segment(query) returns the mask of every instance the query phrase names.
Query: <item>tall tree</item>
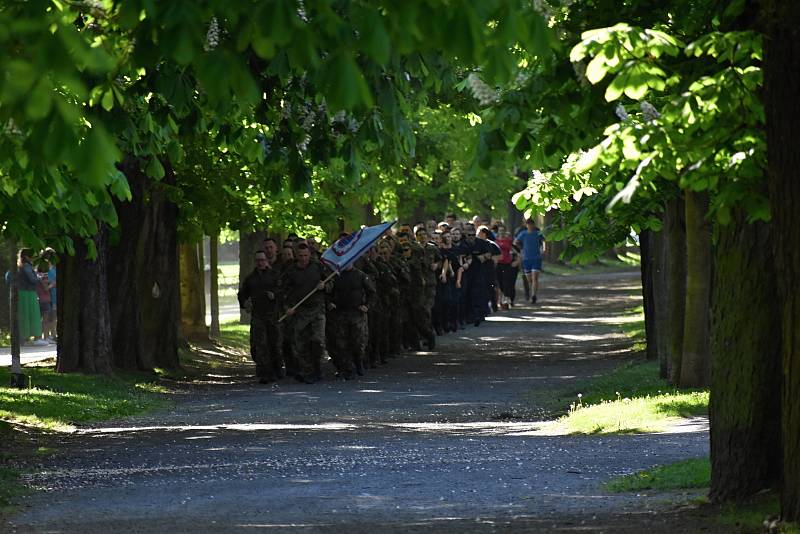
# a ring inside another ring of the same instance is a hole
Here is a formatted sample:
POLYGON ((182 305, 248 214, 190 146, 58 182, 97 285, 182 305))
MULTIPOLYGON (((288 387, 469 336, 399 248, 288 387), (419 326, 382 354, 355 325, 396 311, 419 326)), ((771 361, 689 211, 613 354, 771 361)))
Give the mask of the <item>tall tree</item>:
POLYGON ((800 442, 800 224, 797 207, 800 203, 800 153, 796 148, 800 111, 795 101, 800 91, 800 4, 789 0, 765 2, 763 15, 766 19, 764 99, 765 104, 769 170, 768 181, 773 217, 772 221, 774 256, 782 333, 781 355, 782 387, 781 398, 783 475, 781 498, 782 517, 790 522, 800 520, 800 442))
POLYGON ((711 357, 709 343, 709 315, 712 268, 711 259, 711 232, 708 219, 708 194, 687 191, 685 195, 686 219, 686 251, 687 263, 682 355, 679 378, 677 383, 679 387, 708 387, 710 380, 711 357))
POLYGON ((773 304, 778 298, 771 253, 772 239, 768 223, 749 223, 741 210, 736 210, 730 224, 719 226, 715 254, 711 339, 713 362, 710 406, 712 475, 710 495, 713 500, 720 501, 745 498, 767 488, 774 488, 780 483, 781 462, 780 420, 781 406, 781 329, 780 312, 773 304))

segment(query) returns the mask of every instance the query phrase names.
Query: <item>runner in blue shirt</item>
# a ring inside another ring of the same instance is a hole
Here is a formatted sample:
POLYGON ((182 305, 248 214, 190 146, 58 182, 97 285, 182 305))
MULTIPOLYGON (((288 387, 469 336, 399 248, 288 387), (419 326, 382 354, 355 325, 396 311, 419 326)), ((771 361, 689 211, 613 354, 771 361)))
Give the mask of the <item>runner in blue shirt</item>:
POLYGON ((526 230, 520 231, 515 238, 515 243, 522 247, 523 259, 523 274, 528 280, 532 289, 531 303, 536 303, 539 286, 539 274, 542 269, 542 255, 545 250, 545 239, 533 219, 526 220, 526 230))

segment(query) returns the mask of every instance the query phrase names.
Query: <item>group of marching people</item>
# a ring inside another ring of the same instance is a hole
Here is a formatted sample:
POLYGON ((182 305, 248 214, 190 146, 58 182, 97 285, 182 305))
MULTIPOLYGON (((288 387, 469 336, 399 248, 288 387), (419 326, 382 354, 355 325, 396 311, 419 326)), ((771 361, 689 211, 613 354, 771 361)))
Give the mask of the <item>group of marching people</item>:
MULTIPOLYGON (((259 383, 270 383, 287 376, 308 384, 322 380, 322 363, 327 353, 339 377, 348 380, 364 374, 366 370, 386 363, 404 350, 421 350, 423 341, 429 351, 435 349, 437 336, 463 329, 468 324, 479 326, 487 314, 514 306, 517 273, 522 266, 531 301, 536 302, 544 239, 532 220, 513 237, 501 223, 484 227, 479 220, 463 223, 450 216, 442 223, 401 224, 395 231, 387 231, 357 260, 336 274, 329 270, 316 243, 293 235, 283 242, 279 253, 277 241, 269 237, 255 256, 256 268, 242 281, 238 299, 241 307, 251 314, 250 346, 259 383)), ((342 234, 339 242, 346 242, 349 234, 342 234)))

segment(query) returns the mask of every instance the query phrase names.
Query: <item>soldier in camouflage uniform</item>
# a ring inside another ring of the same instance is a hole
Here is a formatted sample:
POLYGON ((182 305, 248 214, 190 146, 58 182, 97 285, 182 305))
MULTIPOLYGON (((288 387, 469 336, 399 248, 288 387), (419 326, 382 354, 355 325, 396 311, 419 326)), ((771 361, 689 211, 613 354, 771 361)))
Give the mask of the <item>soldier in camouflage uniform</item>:
POLYGON ((378 286, 379 272, 376 264, 376 260, 378 256, 377 250, 377 246, 372 246, 356 263, 356 267, 365 273, 372 282, 376 290, 368 304, 368 314, 366 322, 367 330, 367 342, 364 360, 364 367, 369 368, 375 368, 380 358, 379 338, 381 333, 380 330, 380 304, 378 286))
POLYGON ((408 324, 410 328, 408 334, 408 341, 412 349, 419 350, 419 337, 425 339, 429 349, 435 348, 435 335, 431 326, 431 314, 426 291, 427 280, 426 270, 431 270, 426 264, 425 250, 415 241, 410 239, 409 234, 400 234, 400 238, 405 240, 408 250, 405 256, 408 264, 411 276, 411 283, 409 287, 409 311, 408 324))
POLYGON ((419 285, 419 277, 414 274, 418 272, 412 260, 413 251, 409 234, 402 232, 397 235, 396 266, 403 271, 403 277, 400 282, 401 300, 398 317, 400 319, 402 347, 409 350, 421 350, 418 334, 412 318, 415 295, 415 285, 419 285))
POLYGON ((423 276, 425 280, 425 284, 423 292, 423 304, 428 312, 427 315, 427 323, 430 329, 433 330, 432 312, 435 303, 438 284, 438 278, 437 274, 441 272, 442 264, 442 256, 437 245, 429 241, 428 233, 424 227, 418 227, 415 234, 417 241, 422 248, 423 252, 423 276))
POLYGON ((296 380, 307 383, 313 383, 322 379, 321 360, 325 350, 325 300, 323 291, 325 287, 325 275, 322 263, 311 260, 311 252, 306 244, 299 244, 296 251, 296 260, 284 270, 281 280, 285 305, 290 306, 286 314, 291 319, 292 346, 300 368, 296 380), (311 296, 300 305, 297 304, 312 291, 311 296))
POLYGON ((245 278, 237 295, 240 306, 245 309, 249 304, 251 311, 250 340, 251 355, 256 365, 256 374, 260 383, 269 383, 281 378, 282 369, 281 346, 281 333, 278 323, 280 288, 280 273, 275 269, 271 268, 264 250, 255 253, 256 267, 252 273, 245 278))
POLYGON ((364 358, 367 342, 367 315, 369 308, 368 304, 375 294, 375 287, 372 281, 363 271, 349 266, 335 279, 330 294, 329 309, 335 318, 337 329, 335 333, 336 351, 339 358, 340 372, 341 376, 347 380, 352 379, 355 373, 361 376, 364 371, 364 358))
POLYGON ((390 319, 399 307, 400 299, 400 291, 398 285, 398 281, 391 263, 391 247, 387 241, 381 241, 377 247, 378 253, 375 262, 378 272, 377 287, 379 296, 376 318, 378 323, 376 327, 377 333, 377 356, 381 363, 386 363, 393 350, 392 343, 394 327, 392 328, 390 319))
POLYGON ((408 317, 410 305, 408 301, 410 292, 409 288, 411 281, 408 265, 403 256, 403 246, 397 236, 387 236, 384 240, 389 251, 382 253, 388 257, 387 262, 391 268, 396 281, 397 292, 391 298, 391 308, 392 318, 386 320, 395 323, 390 332, 390 348, 388 356, 393 357, 398 355, 403 348, 405 327, 408 317))

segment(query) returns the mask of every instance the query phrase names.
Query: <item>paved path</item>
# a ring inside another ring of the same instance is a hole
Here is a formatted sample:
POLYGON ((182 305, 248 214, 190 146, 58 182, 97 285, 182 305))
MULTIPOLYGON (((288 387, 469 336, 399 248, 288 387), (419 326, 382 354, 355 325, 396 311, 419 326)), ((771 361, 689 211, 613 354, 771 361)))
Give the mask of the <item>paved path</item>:
MULTIPOLYGON (((33 363, 56 358, 56 345, 52 344, 47 346, 37 347, 21 347, 21 364, 33 363)), ((238 304, 225 304, 220 306, 220 322, 224 322, 234 320, 239 318, 239 308, 238 304)), ((0 347, 0 366, 11 366, 11 353, 10 348, 6 348, 0 347)), ((206 324, 210 324, 211 318, 209 313, 206 317, 206 324)))
POLYGON ((446 532, 608 530, 604 517, 634 516, 665 507, 664 495, 608 495, 599 486, 613 476, 708 453, 708 434, 703 430, 636 436, 552 436, 529 392, 544 391, 604 371, 628 356, 629 343, 610 316, 636 304, 636 273, 550 279, 538 306, 522 306, 492 318, 483 325, 441 338, 436 352, 404 355, 356 382, 326 381, 309 386, 287 381, 263 387, 232 372, 184 393, 172 411, 86 428, 61 438, 60 451, 26 480, 40 491, 29 498, 26 510, 11 519, 14 532, 251 532, 255 530, 317 532, 405 532, 436 530, 446 532))

